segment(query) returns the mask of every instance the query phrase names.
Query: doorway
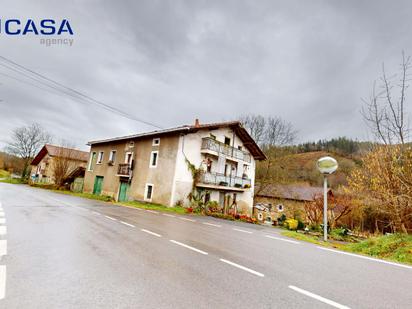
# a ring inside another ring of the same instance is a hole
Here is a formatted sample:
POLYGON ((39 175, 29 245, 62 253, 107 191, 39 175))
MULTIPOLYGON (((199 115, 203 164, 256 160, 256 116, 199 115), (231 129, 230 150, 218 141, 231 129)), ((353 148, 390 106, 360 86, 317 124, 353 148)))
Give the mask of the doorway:
POLYGON ((118 199, 119 202, 123 202, 128 200, 128 191, 130 186, 128 182, 120 182, 119 194, 118 199))
POLYGON ((94 196, 95 195, 100 195, 102 190, 102 186, 104 177, 102 176, 96 176, 95 179, 93 191, 94 196))

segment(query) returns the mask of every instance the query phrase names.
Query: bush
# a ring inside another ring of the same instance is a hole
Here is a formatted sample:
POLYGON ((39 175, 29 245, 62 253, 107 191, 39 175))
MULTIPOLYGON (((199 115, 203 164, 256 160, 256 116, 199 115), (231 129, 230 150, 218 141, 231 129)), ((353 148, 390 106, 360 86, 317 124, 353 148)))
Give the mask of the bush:
POLYGON ((284 223, 284 225, 287 229, 292 230, 297 230, 298 226, 298 220, 294 219, 287 219, 284 223))
POLYGON ((298 230, 302 230, 306 227, 305 226, 304 222, 299 219, 298 218, 298 223, 297 228, 298 230))
POLYGON ((287 218, 285 214, 282 214, 280 218, 278 218, 277 222, 278 220, 278 225, 283 225, 283 224, 287 218))

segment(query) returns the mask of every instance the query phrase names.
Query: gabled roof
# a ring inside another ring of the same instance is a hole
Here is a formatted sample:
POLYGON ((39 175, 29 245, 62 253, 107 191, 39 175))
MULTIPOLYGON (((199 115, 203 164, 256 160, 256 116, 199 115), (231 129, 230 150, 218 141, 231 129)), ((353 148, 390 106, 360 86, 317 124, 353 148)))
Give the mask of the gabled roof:
POLYGON ((244 145, 249 151, 255 159, 260 160, 265 160, 266 156, 260 148, 249 134, 246 129, 242 126, 240 121, 235 121, 214 123, 204 124, 200 124, 196 121, 195 125, 185 125, 177 127, 167 129, 151 131, 149 132, 131 135, 100 140, 97 140, 88 142, 88 145, 94 145, 114 142, 148 137, 155 136, 175 134, 182 134, 192 133, 201 130, 212 130, 220 128, 228 127, 232 129, 239 137, 242 141, 244 145))
MULTIPOLYGON (((300 201, 313 201, 317 199, 322 198, 323 194, 323 187, 313 187, 305 185, 300 185, 298 184, 290 185, 268 184, 263 186, 260 191, 260 185, 257 184, 255 190, 257 196, 264 197, 284 199, 300 201)), ((328 194, 332 194, 330 187, 328 190, 328 194)))
POLYGON ((53 145, 47 144, 46 143, 35 157, 31 163, 31 165, 36 165, 43 159, 46 154, 48 154, 53 157, 53 156, 57 157, 62 156, 69 159, 87 162, 88 161, 89 153, 87 152, 71 148, 64 147, 53 145))

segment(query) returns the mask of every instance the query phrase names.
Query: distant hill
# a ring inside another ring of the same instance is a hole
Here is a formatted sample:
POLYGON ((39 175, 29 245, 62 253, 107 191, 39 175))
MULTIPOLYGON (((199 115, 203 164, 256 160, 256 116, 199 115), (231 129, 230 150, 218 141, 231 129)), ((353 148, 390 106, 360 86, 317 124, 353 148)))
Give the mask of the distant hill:
POLYGON ((350 158, 334 153, 323 151, 312 151, 309 152, 285 155, 279 163, 280 166, 285 172, 287 182, 303 182, 308 183, 311 185, 321 186, 323 182, 323 177, 316 168, 316 163, 319 158, 329 155, 333 157, 338 161, 339 167, 337 171, 332 175, 329 176, 329 185, 334 188, 347 183, 346 178, 352 170, 358 163, 358 159, 350 158))

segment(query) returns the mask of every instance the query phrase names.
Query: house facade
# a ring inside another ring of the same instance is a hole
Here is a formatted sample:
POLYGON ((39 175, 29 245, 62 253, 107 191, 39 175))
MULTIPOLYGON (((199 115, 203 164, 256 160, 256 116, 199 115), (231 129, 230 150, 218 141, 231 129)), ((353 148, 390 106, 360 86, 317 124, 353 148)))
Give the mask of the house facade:
POLYGON ((55 183, 55 167, 64 163, 67 174, 73 173, 77 170, 81 169, 85 169, 88 161, 89 153, 75 149, 64 147, 47 144, 46 143, 31 162, 31 181, 34 182, 53 184, 55 183))
POLYGON ((226 208, 236 206, 237 210, 251 213, 253 204, 255 167, 255 161, 266 159, 262 151, 238 121, 221 123, 199 124, 197 119, 194 125, 187 125, 175 128, 116 138, 88 142, 91 147, 90 156, 85 178, 84 191, 90 193, 108 195, 119 201, 135 200, 144 201, 171 206, 178 204, 183 205, 189 205, 188 196, 193 191, 206 202, 215 201, 222 207, 226 208), (194 180, 193 174, 194 170, 198 171, 197 175, 194 180))

